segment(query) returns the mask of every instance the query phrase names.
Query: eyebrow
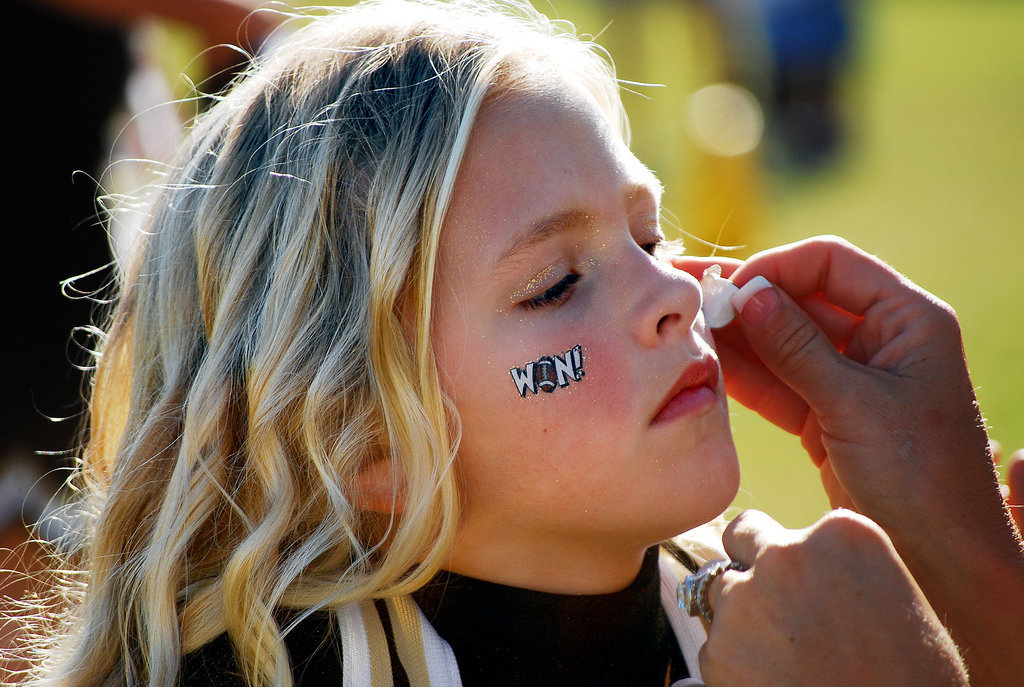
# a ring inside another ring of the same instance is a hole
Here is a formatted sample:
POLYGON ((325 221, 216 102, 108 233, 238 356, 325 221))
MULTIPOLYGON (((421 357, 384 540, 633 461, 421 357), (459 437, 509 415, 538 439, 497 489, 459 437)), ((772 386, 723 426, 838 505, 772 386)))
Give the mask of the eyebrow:
MULTIPOLYGON (((532 224, 529 229, 515 235, 493 263, 492 269, 496 269, 504 263, 519 254, 564 232, 589 228, 595 221, 594 215, 579 209, 572 209, 551 215, 532 224)), ((657 204, 663 191, 661 185, 652 175, 652 179, 645 183, 631 184, 625 195, 630 206, 635 205, 642 196, 653 197, 657 204)))
POLYGON ((533 224, 529 229, 515 235, 495 261, 494 266, 496 267, 509 260, 516 255, 550 239, 559 234, 576 229, 586 228, 594 222, 593 216, 579 209, 573 209, 548 216, 533 224))

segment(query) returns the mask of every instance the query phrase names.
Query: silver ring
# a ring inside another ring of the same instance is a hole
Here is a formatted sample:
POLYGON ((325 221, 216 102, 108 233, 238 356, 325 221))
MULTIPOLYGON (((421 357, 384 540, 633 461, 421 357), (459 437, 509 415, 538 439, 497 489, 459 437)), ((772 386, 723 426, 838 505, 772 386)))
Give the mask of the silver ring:
POLYGON ((677 589, 677 598, 678 606, 690 616, 700 615, 709 625, 713 621, 714 614, 708 603, 708 591, 713 580, 720 574, 728 570, 748 570, 747 566, 735 561, 727 560, 713 560, 705 563, 696 573, 688 575, 679 585, 677 589))

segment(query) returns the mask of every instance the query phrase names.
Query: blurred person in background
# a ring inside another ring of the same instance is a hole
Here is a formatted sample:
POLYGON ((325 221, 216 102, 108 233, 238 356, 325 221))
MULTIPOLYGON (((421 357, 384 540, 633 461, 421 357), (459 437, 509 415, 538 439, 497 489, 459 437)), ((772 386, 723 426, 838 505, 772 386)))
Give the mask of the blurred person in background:
POLYGON ((840 152, 843 140, 843 125, 839 102, 841 79, 849 61, 852 44, 850 8, 845 0, 763 0, 768 39, 773 68, 768 113, 771 133, 781 147, 784 161, 795 167, 811 170, 828 165, 840 152))
POLYGON ((843 122, 839 99, 842 80, 853 52, 853 11, 848 0, 696 0, 696 4, 705 6, 714 18, 720 36, 725 77, 755 93, 765 111, 770 160, 788 169, 812 171, 828 166, 842 150, 843 122))
MULTIPOLYGON (((16 227, 17 245, 23 246, 4 269, 4 292, 15 311, 13 321, 20 336, 9 336, 5 349, 10 362, 4 402, 1 460, 33 460, 38 453, 53 458, 46 465, 59 464, 74 440, 82 407, 79 372, 73 368, 87 361, 80 349, 88 337, 72 336, 72 331, 90 324, 95 301, 88 297, 110 281, 112 256, 100 220, 97 179, 103 172, 111 146, 112 117, 123 104, 126 84, 134 68, 130 41, 132 28, 149 17, 188 23, 208 46, 241 45, 247 48, 258 45, 274 25, 270 13, 252 13, 257 5, 250 0, 15 0, 4 6, 8 27, 31 38, 22 42, 7 41, 8 91, 20 97, 12 112, 18 123, 7 144, 14 147, 7 183, 10 190, 17 186, 16 203, 26 213, 16 227)), ((244 60, 240 50, 221 46, 203 54, 210 79, 200 86, 208 93, 221 89, 244 60)))

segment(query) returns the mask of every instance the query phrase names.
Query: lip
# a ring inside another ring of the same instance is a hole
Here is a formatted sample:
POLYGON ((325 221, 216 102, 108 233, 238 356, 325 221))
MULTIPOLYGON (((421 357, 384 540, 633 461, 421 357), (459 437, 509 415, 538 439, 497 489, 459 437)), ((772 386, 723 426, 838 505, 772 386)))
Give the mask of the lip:
POLYGON ((651 424, 657 424, 670 421, 682 416, 697 412, 718 399, 716 389, 719 377, 719 363, 714 357, 708 356, 688 365, 661 402, 651 424))

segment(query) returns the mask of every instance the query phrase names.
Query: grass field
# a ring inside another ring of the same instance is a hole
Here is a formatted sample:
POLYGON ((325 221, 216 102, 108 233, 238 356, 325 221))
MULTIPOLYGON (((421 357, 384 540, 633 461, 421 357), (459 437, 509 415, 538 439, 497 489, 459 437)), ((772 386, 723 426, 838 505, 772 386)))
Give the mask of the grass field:
MULTIPOLYGON (((822 174, 804 177, 765 172, 755 160, 724 175, 736 212, 725 227, 728 238, 747 244, 740 256, 762 248, 823 233, 839 234, 877 255, 955 307, 960 316, 974 382, 993 437, 1010 449, 1024 446, 1024 279, 1020 270, 1024 239, 1024 51, 1018 42, 1024 33, 1024 3, 1005 1, 904 0, 898 3, 861 2, 857 23, 857 55, 845 92, 851 140, 841 163, 822 174)), ((706 166, 689 143, 681 118, 686 95, 714 79, 717 67, 704 25, 691 9, 678 2, 599 4, 555 0, 555 14, 575 22, 583 33, 603 33, 599 40, 612 51, 623 79, 664 84, 663 88, 638 89, 651 99, 627 95, 635 150, 667 183, 666 206, 690 232, 714 241, 717 229, 697 212, 709 192, 706 166)), ((743 485, 736 507, 761 507, 789 526, 807 525, 828 508, 814 471, 797 442, 741 409, 734 409, 734 429, 743 467, 743 485)), ((696 244, 691 253, 707 252, 696 244)))

